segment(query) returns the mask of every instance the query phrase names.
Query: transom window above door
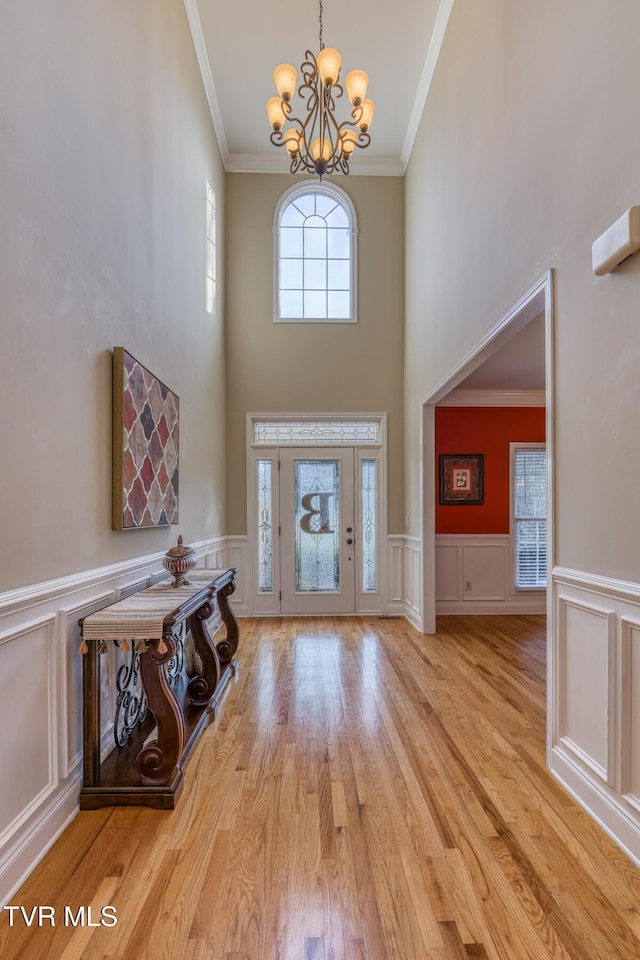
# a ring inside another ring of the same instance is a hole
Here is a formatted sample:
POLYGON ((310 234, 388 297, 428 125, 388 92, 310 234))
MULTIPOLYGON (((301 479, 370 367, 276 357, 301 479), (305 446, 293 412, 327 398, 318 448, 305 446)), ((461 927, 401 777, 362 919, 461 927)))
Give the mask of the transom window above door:
POLYGON ((281 199, 275 216, 275 320, 287 322, 356 322, 355 269, 356 223, 355 209, 346 193, 338 187, 306 181, 288 190, 281 199))
POLYGON ((257 445, 284 445, 329 444, 334 445, 341 444, 354 445, 373 444, 377 445, 381 443, 381 418, 367 420, 346 418, 336 419, 291 419, 260 419, 252 417, 252 444, 257 445))

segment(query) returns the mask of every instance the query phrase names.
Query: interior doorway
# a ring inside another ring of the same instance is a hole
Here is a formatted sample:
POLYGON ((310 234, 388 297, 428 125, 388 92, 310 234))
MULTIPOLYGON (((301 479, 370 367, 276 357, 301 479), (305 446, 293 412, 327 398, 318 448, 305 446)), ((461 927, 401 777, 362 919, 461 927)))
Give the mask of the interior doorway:
MULTIPOLYGON (((546 449, 547 533, 546 558, 548 575, 552 568, 554 555, 553 496, 553 425, 554 395, 553 372, 553 273, 549 270, 489 332, 461 363, 423 403, 422 412, 423 473, 422 482, 422 589, 423 633, 434 633, 436 629, 436 532, 435 506, 438 493, 436 479, 436 459, 435 414, 436 406, 475 371, 537 317, 543 314, 545 384, 544 393, 546 449)), ((550 624, 553 613, 549 601, 550 591, 547 591, 546 608, 550 624)))

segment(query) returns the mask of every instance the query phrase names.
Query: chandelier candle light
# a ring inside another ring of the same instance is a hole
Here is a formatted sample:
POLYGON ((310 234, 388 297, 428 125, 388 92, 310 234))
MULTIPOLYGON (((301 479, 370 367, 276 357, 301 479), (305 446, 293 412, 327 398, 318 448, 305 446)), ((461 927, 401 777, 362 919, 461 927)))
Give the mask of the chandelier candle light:
POLYGON ((343 87, 340 83, 341 55, 336 49, 324 47, 322 17, 324 4, 319 0, 319 52, 316 58, 308 49, 301 67, 302 82, 297 92, 306 107, 306 118, 302 120, 292 115, 292 98, 296 91, 297 71, 292 65, 284 63, 275 68, 273 75, 278 94, 267 101, 267 112, 272 129, 271 140, 275 146, 286 146, 291 159, 290 172, 313 172, 320 177, 335 172, 349 173, 349 162, 355 147, 366 148, 370 142, 369 128, 375 111, 375 103, 365 97, 369 78, 364 70, 354 69, 345 77, 345 87, 352 107, 351 119, 339 123, 335 116, 335 101, 343 95, 343 87))

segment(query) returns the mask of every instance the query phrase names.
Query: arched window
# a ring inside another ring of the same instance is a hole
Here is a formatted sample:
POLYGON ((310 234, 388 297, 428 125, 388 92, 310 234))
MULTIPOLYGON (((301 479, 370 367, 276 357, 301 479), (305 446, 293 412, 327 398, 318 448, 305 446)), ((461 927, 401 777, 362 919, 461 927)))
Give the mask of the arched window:
POLYGON ((356 322, 355 258, 356 254, 356 218, 354 206, 344 191, 329 185, 304 181, 286 192, 278 205, 275 218, 275 321, 356 322))

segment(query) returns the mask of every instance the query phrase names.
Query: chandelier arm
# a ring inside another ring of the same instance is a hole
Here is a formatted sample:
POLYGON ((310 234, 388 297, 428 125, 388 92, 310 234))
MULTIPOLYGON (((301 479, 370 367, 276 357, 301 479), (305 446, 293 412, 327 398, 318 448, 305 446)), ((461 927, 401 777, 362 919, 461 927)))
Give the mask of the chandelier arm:
POLYGON ((370 133, 361 131, 359 129, 356 121, 344 120, 346 121, 341 122, 338 129, 338 137, 345 130, 350 129, 356 131, 358 135, 356 140, 353 141, 354 145, 363 149, 369 146, 371 141, 370 133))
POLYGON ((307 116, 302 124, 302 129, 301 154, 305 160, 305 168, 315 171, 314 162, 311 153, 311 145, 314 138, 314 134, 321 124, 321 107, 317 89, 313 86, 309 86, 309 92, 307 104, 307 116))
POLYGON ((324 115, 324 119, 325 139, 329 141, 331 148, 329 159, 333 169, 333 162, 337 156, 341 151, 339 136, 339 127, 335 117, 331 108, 332 98, 329 92, 327 94, 327 104, 324 115))
POLYGON ((316 59, 312 51, 308 50, 305 53, 305 60, 301 65, 301 74, 304 80, 304 82, 298 92, 300 93, 302 86, 313 85, 318 72, 316 59))
MULTIPOLYGON (((361 121, 364 111, 362 104, 360 104, 353 107, 351 114, 352 119, 353 117, 352 124, 357 127, 361 121)), ((349 122, 348 120, 344 122, 349 122)))

